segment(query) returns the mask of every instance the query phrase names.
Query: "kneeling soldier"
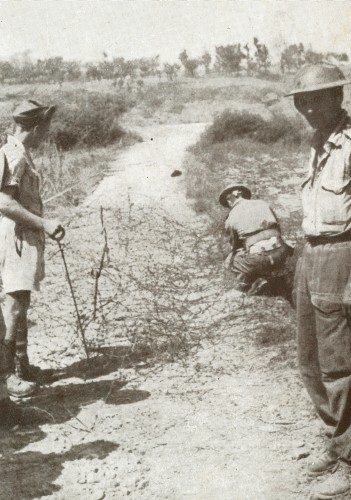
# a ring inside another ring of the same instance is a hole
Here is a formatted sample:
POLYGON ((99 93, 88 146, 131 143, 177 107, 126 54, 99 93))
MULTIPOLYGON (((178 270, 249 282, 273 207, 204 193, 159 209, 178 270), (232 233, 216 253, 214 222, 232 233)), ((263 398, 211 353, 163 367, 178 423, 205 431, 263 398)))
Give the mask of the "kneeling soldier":
POLYGON ((251 191, 246 186, 233 184, 225 188, 220 195, 219 202, 223 206, 231 209, 225 223, 225 229, 229 233, 232 249, 225 262, 225 267, 231 269, 237 276, 237 289, 252 295, 260 293, 269 289, 269 279, 283 270, 285 262, 289 254, 289 248, 281 238, 279 221, 268 204, 261 200, 251 200, 251 191))

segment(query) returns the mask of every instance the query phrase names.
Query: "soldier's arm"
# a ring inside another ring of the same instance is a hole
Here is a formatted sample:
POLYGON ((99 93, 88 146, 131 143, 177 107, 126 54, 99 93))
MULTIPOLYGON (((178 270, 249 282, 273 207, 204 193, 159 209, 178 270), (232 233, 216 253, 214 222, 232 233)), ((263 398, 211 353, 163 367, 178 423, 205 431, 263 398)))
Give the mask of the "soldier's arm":
POLYGON ((238 236, 237 232, 230 227, 226 227, 226 231, 229 235, 229 241, 231 246, 231 250, 224 261, 224 268, 226 269, 230 269, 233 259, 234 256, 238 250, 242 245, 242 243, 238 236))
POLYGON ((280 231, 281 227, 280 229, 280 223, 278 218, 275 212, 270 205, 269 207, 272 213, 276 220, 277 224, 278 227, 277 227, 280 231))
POLYGON ((229 234, 229 238, 232 249, 232 253, 234 254, 242 245, 237 232, 231 228, 228 229, 229 234))
POLYGON ((3 215, 16 222, 21 224, 25 227, 35 230, 41 230, 48 234, 52 238, 61 231, 64 231, 59 221, 49 219, 45 219, 32 213, 26 209, 15 199, 17 188, 13 186, 5 186, 0 192, 0 211, 3 215))

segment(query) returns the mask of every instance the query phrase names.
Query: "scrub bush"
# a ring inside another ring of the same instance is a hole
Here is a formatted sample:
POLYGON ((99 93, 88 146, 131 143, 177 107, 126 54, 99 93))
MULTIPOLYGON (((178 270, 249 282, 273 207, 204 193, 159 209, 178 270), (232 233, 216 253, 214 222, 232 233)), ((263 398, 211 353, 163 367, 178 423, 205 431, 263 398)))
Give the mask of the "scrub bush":
POLYGON ((275 114, 271 120, 267 121, 259 115, 247 112, 234 112, 226 110, 215 118, 214 122, 206 131, 203 135, 201 141, 204 144, 210 144, 221 143, 235 139, 242 138, 248 138, 266 144, 272 144, 278 142, 282 142, 286 144, 293 145, 301 144, 304 140, 305 136, 303 122, 299 117, 291 118, 281 114, 275 114))
MULTIPOLYGON (((122 138, 126 133, 122 127, 118 124, 118 118, 131 107, 135 104, 132 100, 126 93, 112 94, 106 94, 95 92, 80 91, 68 91, 61 94, 59 98, 59 106, 52 124, 52 139, 59 148, 64 150, 68 150, 75 146, 92 147, 105 146, 114 142, 122 138)), ((54 102, 55 96, 50 96, 50 102, 54 102)))

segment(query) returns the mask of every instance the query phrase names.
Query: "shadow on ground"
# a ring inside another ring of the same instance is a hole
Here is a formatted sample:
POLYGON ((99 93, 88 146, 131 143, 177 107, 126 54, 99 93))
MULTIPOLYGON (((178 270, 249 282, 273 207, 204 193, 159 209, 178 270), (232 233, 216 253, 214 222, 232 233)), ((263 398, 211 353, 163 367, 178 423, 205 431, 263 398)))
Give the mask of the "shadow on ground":
POLYGON ((0 498, 9 500, 16 498, 22 500, 28 500, 50 495, 60 490, 60 486, 53 484, 56 479, 60 476, 64 464, 70 461, 82 459, 104 459, 120 445, 103 440, 99 440, 94 442, 74 446, 70 451, 62 454, 44 454, 37 452, 28 452, 11 455, 4 454, 0 460, 0 477, 1 487, 0 498))
MULTIPOLYGON (((76 384, 69 384, 57 387, 46 387, 41 389, 40 393, 29 401, 21 404, 24 407, 34 407, 42 411, 47 418, 47 423, 52 425, 61 424, 75 418, 83 407, 93 403, 98 400, 102 400, 109 405, 114 405, 131 404, 146 399, 151 395, 147 391, 122 389, 126 383, 122 382, 109 380, 76 384)), ((31 443, 37 442, 43 439, 46 434, 36 425, 19 428, 13 431, 0 431, 0 453, 13 453, 25 447, 31 443)))
POLYGON ((31 398, 29 405, 37 407, 49 413, 52 419, 52 423, 62 423, 76 416, 82 407, 93 403, 98 400, 102 400, 111 405, 131 404, 145 399, 151 396, 149 392, 141 390, 121 390, 127 383, 114 380, 103 381, 81 383, 73 383, 55 387, 44 387, 38 395, 31 398))
POLYGON ((138 366, 141 362, 144 368, 148 365, 148 361, 151 353, 144 350, 140 351, 132 352, 130 347, 124 346, 116 347, 90 347, 91 356, 89 362, 85 359, 75 363, 67 367, 56 371, 53 375, 54 380, 76 377, 85 379, 90 379, 109 374, 121 369, 125 369, 138 366))
MULTIPOLYGON (((46 433, 34 425, 6 432, 0 432, 0 499, 8 500, 14 498, 25 500, 33 499, 52 494, 60 489, 54 482, 60 475, 65 462, 80 459, 105 458, 109 453, 118 448, 117 444, 102 440, 75 446, 68 452, 62 454, 31 452, 18 453, 19 450, 30 444, 44 439, 46 433)), ((28 402, 20 404, 24 407, 35 407, 42 410, 47 416, 53 432, 56 424, 61 424, 76 417, 82 408, 93 403, 98 400, 102 400, 109 405, 131 404, 148 398, 150 393, 142 390, 122 389, 127 383, 112 380, 81 383, 73 383, 57 387, 44 387, 38 395, 34 397, 28 402)))

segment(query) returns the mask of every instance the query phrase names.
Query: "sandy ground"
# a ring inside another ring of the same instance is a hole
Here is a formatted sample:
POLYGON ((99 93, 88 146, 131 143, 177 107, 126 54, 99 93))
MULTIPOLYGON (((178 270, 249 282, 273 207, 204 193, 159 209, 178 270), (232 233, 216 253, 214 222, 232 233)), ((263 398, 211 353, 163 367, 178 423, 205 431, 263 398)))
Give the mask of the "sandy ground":
MULTIPOLYGON (((43 499, 58 500, 79 499, 100 500, 104 499, 241 500, 297 500, 308 498, 310 486, 304 471, 307 457, 322 447, 323 443, 318 423, 300 381, 295 367, 279 359, 279 352, 273 347, 258 349, 251 340, 241 296, 234 293, 232 297, 236 312, 215 341, 202 343, 202 347, 185 360, 164 365, 115 368, 86 381, 72 375, 45 388, 32 402, 52 414, 56 421, 37 427, 1 435, 0 499, 43 499)), ((150 127, 143 131, 144 141, 123 152, 112 166, 110 174, 86 201, 86 207, 117 207, 129 203, 136 206, 148 206, 148 213, 167 212, 191 230, 204 222, 196 216, 186 199, 183 175, 173 179, 170 175, 174 169, 183 169, 182 162, 186 146, 194 142, 203 129, 205 124, 184 124, 150 127)), ((69 362, 69 352, 60 350, 65 341, 57 338, 49 361, 69 362)), ((33 336, 36 342, 32 350, 35 361, 41 363, 39 344, 44 341, 33 336)), ((157 256, 160 251, 157 240, 149 242, 157 256)), ((159 224, 159 219, 150 217, 149 224, 159 224)), ((76 353, 70 360, 80 363, 76 353)))

